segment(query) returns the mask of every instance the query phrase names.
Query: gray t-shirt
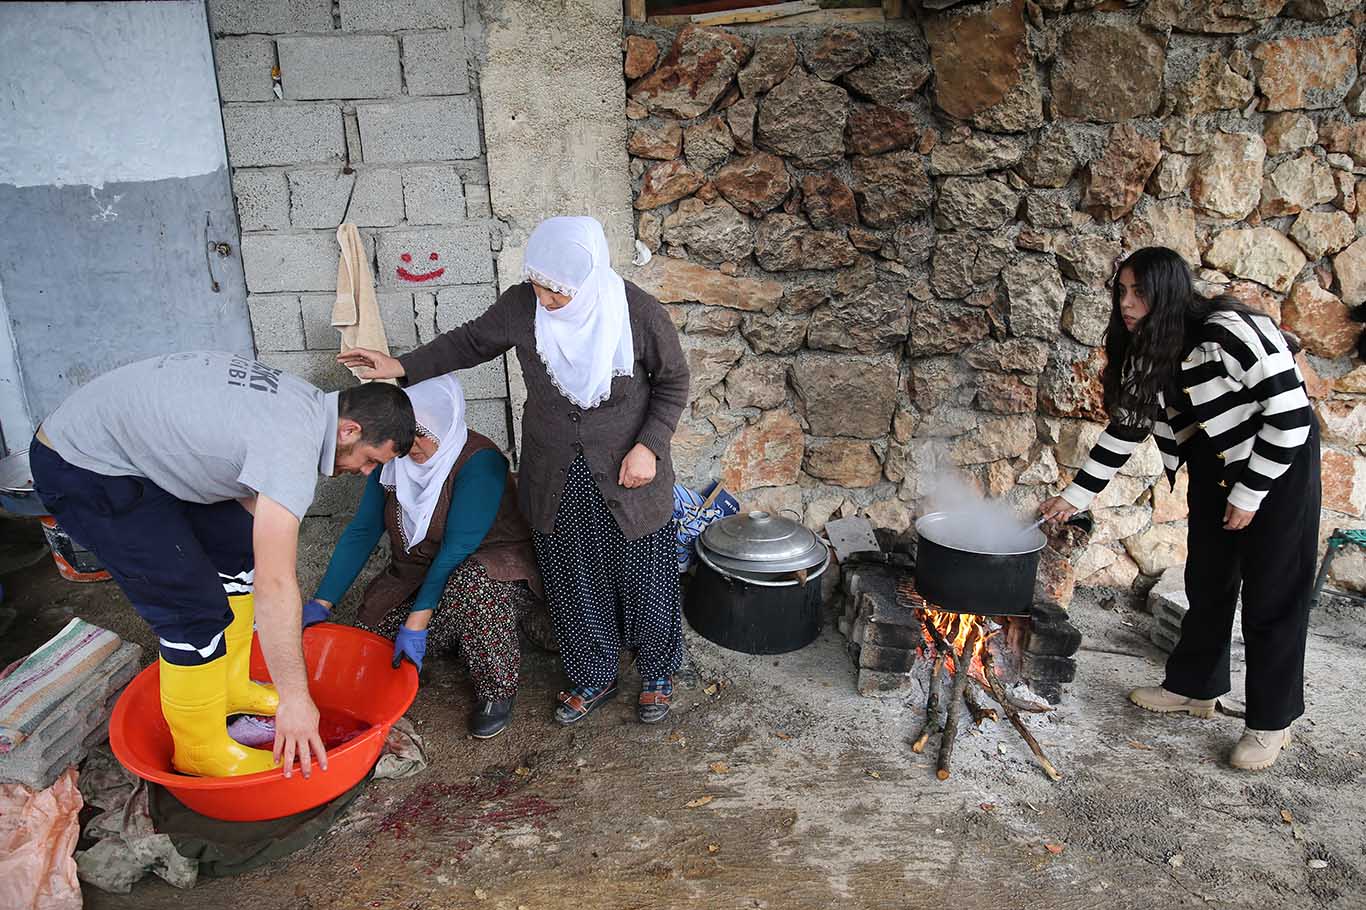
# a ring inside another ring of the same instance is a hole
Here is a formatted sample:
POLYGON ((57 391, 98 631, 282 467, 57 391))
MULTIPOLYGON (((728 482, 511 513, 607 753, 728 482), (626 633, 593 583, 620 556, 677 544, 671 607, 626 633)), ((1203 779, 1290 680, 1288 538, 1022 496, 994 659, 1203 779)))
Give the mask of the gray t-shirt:
POLYGON ((332 474, 337 424, 337 393, 326 393, 295 376, 234 353, 190 352, 160 356, 130 364, 97 377, 73 393, 41 426, 55 449, 70 464, 107 476, 143 476, 182 501, 209 503, 264 494, 302 519, 313 498, 318 476, 332 474))

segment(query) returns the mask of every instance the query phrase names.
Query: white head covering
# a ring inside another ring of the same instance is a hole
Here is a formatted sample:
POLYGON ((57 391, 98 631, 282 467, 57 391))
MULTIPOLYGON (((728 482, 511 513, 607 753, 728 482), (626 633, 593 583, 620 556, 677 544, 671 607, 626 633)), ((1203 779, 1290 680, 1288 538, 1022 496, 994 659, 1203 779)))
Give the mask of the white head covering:
POLYGON ((465 419, 465 398, 460 382, 448 374, 418 383, 405 389, 413 407, 419 433, 437 439, 439 449, 423 464, 416 463, 408 455, 390 460, 381 468, 380 483, 395 492, 401 510, 401 523, 406 551, 426 539, 428 527, 445 483, 468 438, 468 429, 465 419))
POLYGON ((536 348, 557 388, 571 401, 585 409, 596 407, 610 396, 612 379, 618 375, 632 376, 634 369, 634 348, 623 279, 611 268, 605 234, 600 223, 593 218, 575 216, 546 219, 530 234, 524 260, 524 278, 553 291, 572 296, 569 303, 553 312, 538 304, 535 316, 536 348))

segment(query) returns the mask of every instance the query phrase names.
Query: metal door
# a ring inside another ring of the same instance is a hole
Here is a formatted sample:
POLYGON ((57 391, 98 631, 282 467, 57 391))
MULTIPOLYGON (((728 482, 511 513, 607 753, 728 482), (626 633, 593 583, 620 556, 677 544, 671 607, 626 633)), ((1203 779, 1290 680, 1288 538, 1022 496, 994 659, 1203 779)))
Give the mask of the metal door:
MULTIPOLYGON (((38 422, 78 386, 115 366, 173 350, 212 349, 252 353, 252 340, 210 39, 203 3, 187 1, 149 4, 101 3, 72 4, 12 3, 0 5, 0 286, 14 348, 10 372, 18 376, 29 419, 38 422)), ((13 449, 20 434, 8 425, 3 429, 13 449)), ((17 420, 12 400, 5 423, 17 420)))

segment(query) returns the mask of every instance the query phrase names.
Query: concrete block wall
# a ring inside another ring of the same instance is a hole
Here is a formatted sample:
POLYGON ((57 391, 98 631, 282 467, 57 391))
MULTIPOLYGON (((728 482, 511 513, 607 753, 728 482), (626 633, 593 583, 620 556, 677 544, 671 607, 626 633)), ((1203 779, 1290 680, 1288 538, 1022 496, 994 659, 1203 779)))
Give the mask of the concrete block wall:
MULTIPOLYGON (((208 0, 233 188, 243 232, 241 244, 257 356, 332 390, 355 381, 332 361, 339 335, 329 324, 339 253, 334 230, 346 220, 359 226, 374 273, 381 313, 392 352, 401 354, 481 313, 496 298, 499 224, 492 216, 478 92, 469 50, 478 31, 477 5, 454 0, 208 0)), ((472 426, 508 448, 507 375, 501 360, 463 374, 472 426)), ((314 512, 349 509, 349 492, 323 489, 314 512)))

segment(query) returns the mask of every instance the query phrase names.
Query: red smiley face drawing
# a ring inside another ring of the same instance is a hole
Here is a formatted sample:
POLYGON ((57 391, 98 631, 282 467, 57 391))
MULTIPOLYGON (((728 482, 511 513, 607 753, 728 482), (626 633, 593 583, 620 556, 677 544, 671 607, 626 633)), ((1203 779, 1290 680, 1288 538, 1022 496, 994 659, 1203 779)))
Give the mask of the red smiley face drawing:
MULTIPOLYGON (((401 265, 396 268, 396 274, 399 279, 410 282, 419 283, 433 280, 442 276, 445 271, 444 267, 436 267, 431 271, 423 273, 413 272, 401 265)), ((412 254, 404 252, 400 257, 401 261, 406 264, 410 264, 413 259, 412 254)), ((428 258, 433 263, 440 258, 436 252, 431 252, 428 258)))

